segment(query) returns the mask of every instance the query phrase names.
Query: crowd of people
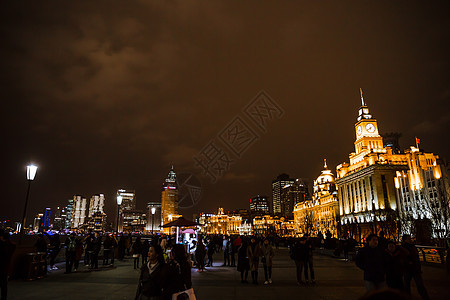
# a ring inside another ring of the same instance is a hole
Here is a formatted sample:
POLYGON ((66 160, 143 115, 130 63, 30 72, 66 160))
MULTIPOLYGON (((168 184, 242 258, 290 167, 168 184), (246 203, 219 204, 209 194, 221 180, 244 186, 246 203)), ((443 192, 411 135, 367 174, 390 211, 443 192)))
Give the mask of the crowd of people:
POLYGON ((411 281, 414 279, 418 292, 423 299, 429 299, 428 292, 424 285, 418 251, 412 240, 410 235, 403 235, 401 245, 397 245, 394 241, 390 241, 385 239, 382 234, 379 238, 376 234, 370 234, 366 239, 366 245, 358 251, 355 260, 357 266, 364 271, 364 279, 367 291, 371 292, 388 287, 411 295, 411 281))

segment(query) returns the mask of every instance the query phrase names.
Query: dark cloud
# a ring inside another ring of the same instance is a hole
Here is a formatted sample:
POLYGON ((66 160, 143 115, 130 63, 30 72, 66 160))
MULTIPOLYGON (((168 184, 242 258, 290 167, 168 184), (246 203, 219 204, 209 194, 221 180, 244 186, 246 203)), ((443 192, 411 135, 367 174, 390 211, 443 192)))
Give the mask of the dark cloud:
POLYGON ((102 192, 108 196, 108 212, 113 213, 113 194, 118 187, 137 189, 138 205, 143 208, 147 201, 159 199, 162 182, 172 164, 180 171, 201 173, 194 165, 192 157, 222 130, 260 90, 265 89, 285 111, 283 118, 270 124, 268 129, 219 182, 213 185, 203 177, 205 193, 199 205, 186 213, 202 210, 215 210, 219 204, 228 209, 248 206, 248 198, 255 194, 270 194, 271 180, 284 171, 295 177, 314 177, 319 175, 324 157, 334 166, 346 160, 353 148, 354 124, 359 103, 358 91, 362 86, 367 101, 383 132, 402 131, 404 148, 414 143, 414 135, 420 135, 427 150, 449 158, 448 141, 442 141, 448 130, 450 26, 447 2, 420 3, 362 2, 293 2, 271 3, 227 1, 139 1, 133 2, 105 1, 39 2, 3 2, 0 9, 1 63, 0 93, 4 107, 2 121, 5 142, 4 195, 0 216, 19 217, 24 194, 23 166, 32 159, 40 165, 29 212, 61 204, 77 192, 88 196, 102 192))

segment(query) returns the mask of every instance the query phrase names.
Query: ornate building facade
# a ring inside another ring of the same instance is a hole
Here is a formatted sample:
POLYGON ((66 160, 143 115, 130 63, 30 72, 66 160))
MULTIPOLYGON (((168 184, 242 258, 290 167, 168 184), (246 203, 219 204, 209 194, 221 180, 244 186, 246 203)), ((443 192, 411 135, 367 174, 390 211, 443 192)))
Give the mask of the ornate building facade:
POLYGON ((201 224, 200 232, 206 234, 217 234, 232 235, 239 234, 244 229, 241 227, 242 223, 242 216, 237 216, 224 214, 223 208, 219 208, 218 213, 216 214, 208 214, 202 213, 199 218, 199 224, 201 224))
POLYGON ((311 234, 316 235, 320 232, 324 235, 328 230, 335 238, 338 234, 338 224, 337 222, 339 218, 338 209, 338 201, 337 192, 335 186, 335 176, 328 167, 325 160, 324 168, 319 176, 314 182, 314 192, 313 199, 300 202, 294 207, 294 216, 295 232, 298 234, 311 234))

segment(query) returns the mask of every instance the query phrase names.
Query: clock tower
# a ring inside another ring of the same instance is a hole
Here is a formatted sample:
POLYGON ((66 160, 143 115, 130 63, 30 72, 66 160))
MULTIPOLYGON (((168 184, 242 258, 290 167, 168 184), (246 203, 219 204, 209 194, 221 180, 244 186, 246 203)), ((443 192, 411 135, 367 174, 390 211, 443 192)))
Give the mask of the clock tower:
POLYGON ((362 89, 360 89, 361 97, 361 106, 359 109, 358 114, 357 121, 355 125, 356 139, 354 143, 355 147, 355 151, 356 155, 357 155, 363 152, 367 152, 369 153, 374 149, 383 149, 383 143, 382 138, 379 134, 378 129, 377 120, 371 115, 368 107, 364 101, 363 96, 362 89))

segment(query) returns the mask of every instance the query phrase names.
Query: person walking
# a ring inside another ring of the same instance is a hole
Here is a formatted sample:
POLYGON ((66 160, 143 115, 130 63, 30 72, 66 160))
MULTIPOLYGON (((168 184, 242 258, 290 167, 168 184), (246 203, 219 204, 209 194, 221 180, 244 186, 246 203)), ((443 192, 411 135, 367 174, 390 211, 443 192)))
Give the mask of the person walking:
POLYGON ((232 267, 236 267, 235 257, 236 249, 235 241, 230 237, 229 240, 229 247, 230 265, 232 267))
POLYGON ((163 295, 163 288, 167 279, 167 270, 164 258, 163 251, 160 245, 154 244, 149 247, 148 253, 143 253, 143 255, 148 257, 148 262, 142 265, 141 272, 139 279, 139 282, 135 300, 161 300, 163 295))
POLYGON ((85 247, 85 255, 84 260, 85 266, 91 266, 92 264, 91 262, 93 254, 93 245, 95 237, 93 233, 91 231, 86 237, 84 241, 85 247))
POLYGON ((65 250, 66 266, 66 270, 64 274, 68 274, 72 272, 72 268, 74 264, 76 251, 76 245, 77 241, 76 236, 74 232, 73 231, 65 241, 65 250))
POLYGON ((123 235, 121 235, 119 240, 118 243, 118 257, 119 261, 123 261, 125 256, 125 239, 123 235))
POLYGON ((252 283, 257 285, 258 283, 258 276, 259 258, 261 254, 261 249, 259 244, 256 240, 256 238, 252 237, 251 240, 250 244, 247 248, 247 255, 249 259, 250 264, 250 268, 252 279, 252 283))
POLYGON ((355 260, 357 267, 364 271, 364 278, 367 292, 380 289, 386 287, 385 277, 386 269, 386 252, 378 246, 378 239, 377 235, 372 233, 366 239, 367 243, 357 254, 355 260))
POLYGON ((264 270, 265 280, 264 284, 266 285, 268 284, 272 284, 272 277, 271 279, 272 271, 272 259, 274 255, 274 251, 267 238, 266 238, 263 243, 261 247, 262 258, 261 261, 262 261, 264 270))
POLYGON ((306 248, 306 240, 303 236, 301 238, 293 243, 290 248, 290 258, 295 261, 296 269, 296 275, 297 283, 298 285, 302 285, 305 283, 302 279, 303 268, 306 256, 307 249, 306 248))
POLYGON ((172 248, 170 255, 171 257, 167 267, 167 278, 168 278, 165 282, 163 289, 163 299, 187 299, 196 300, 194 292, 192 288, 191 271, 191 266, 188 260, 188 257, 184 246, 180 244, 175 244, 172 248))
POLYGON ((8 277, 10 269, 11 261, 12 256, 16 248, 16 245, 10 241, 10 237, 9 233, 5 232, 4 229, 0 229, 0 278, 1 300, 7 300, 7 293, 8 277))
POLYGON ((311 281, 311 284, 315 284, 315 277, 313 265, 313 251, 314 249, 312 241, 309 235, 310 234, 305 234, 306 240, 306 244, 305 242, 306 248, 306 253, 304 265, 305 283, 307 284, 309 283, 308 276, 308 268, 310 272, 311 281))
POLYGON ((422 274, 418 251, 413 242, 410 235, 406 234, 402 236, 402 246, 406 251, 405 265, 404 281, 405 287, 405 291, 409 294, 411 294, 411 280, 414 279, 418 292, 423 299, 429 299, 428 293, 423 283, 422 274))
POLYGON ((349 260, 349 254, 350 242, 346 234, 342 240, 342 247, 344 255, 344 260, 347 261, 349 260))
POLYGON ((198 268, 197 272, 203 272, 205 269, 205 261, 206 249, 201 237, 198 240, 197 246, 194 253, 197 264, 197 268, 198 268))
POLYGON ((132 245, 132 255, 134 262, 134 269, 139 269, 139 259, 142 251, 142 247, 141 238, 142 237, 138 236, 135 241, 132 245))
POLYGON ((79 237, 75 236, 76 240, 76 245, 75 256, 74 265, 73 265, 75 273, 77 271, 79 267, 79 263, 82 258, 83 250, 83 244, 79 237))

